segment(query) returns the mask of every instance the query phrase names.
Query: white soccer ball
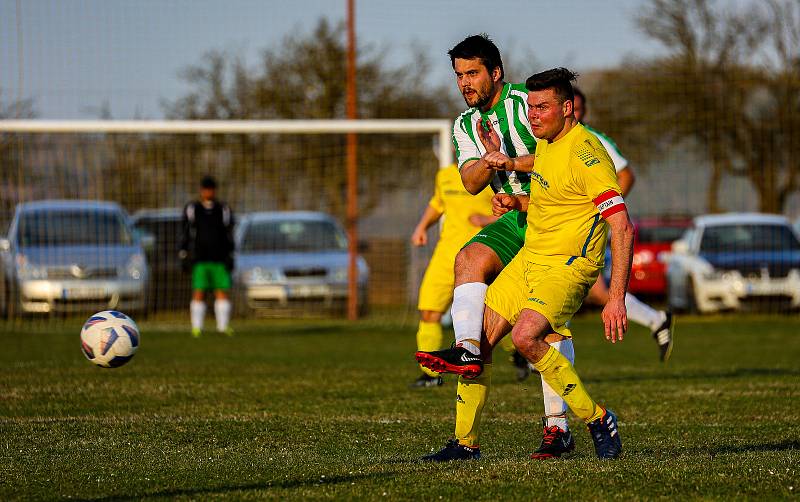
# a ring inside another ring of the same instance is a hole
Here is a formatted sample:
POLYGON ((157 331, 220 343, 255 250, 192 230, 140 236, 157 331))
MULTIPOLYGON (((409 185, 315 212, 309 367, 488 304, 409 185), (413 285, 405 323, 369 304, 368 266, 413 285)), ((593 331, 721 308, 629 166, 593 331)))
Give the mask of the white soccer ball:
POLYGON ((87 320, 81 331, 81 350, 89 361, 103 368, 115 368, 123 365, 132 359, 138 348, 140 340, 140 335, 138 327, 130 317, 118 311, 109 310, 100 312, 93 315, 87 320))

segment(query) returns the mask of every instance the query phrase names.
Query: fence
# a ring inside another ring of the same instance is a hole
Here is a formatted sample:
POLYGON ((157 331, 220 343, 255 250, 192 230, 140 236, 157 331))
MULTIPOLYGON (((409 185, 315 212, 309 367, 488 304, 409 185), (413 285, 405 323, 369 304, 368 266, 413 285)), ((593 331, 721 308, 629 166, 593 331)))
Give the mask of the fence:
POLYGON ((357 227, 360 254, 357 281, 360 310, 413 307, 421 273, 431 250, 411 252, 408 237, 432 193, 435 170, 451 159, 449 121, 439 120, 356 121, 240 121, 218 122, 0 121, 0 163, 3 173, 0 219, 9 236, 3 243, 4 276, 0 306, 5 315, 68 313, 88 315, 92 309, 117 308, 151 313, 187 309, 191 281, 178 260, 182 207, 197 197, 201 177, 212 174, 219 182, 218 196, 229 204, 238 223, 235 239, 241 244, 233 277, 237 311, 242 315, 294 315, 341 314, 347 301, 347 182, 345 164, 347 132, 358 132, 357 227), (132 217, 121 216, 118 230, 112 213, 118 208, 132 217), (29 216, 49 209, 51 216, 29 216))

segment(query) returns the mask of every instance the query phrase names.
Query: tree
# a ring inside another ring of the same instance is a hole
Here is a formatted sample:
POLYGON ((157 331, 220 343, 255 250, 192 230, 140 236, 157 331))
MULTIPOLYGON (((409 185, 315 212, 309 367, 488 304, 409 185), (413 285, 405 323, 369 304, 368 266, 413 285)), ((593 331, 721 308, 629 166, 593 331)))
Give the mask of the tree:
POLYGON ((800 3, 790 0, 774 0, 726 10, 711 0, 652 0, 637 18, 638 25, 644 34, 660 43, 666 50, 665 56, 647 60, 635 59, 617 69, 606 72, 598 85, 598 99, 593 100, 595 123, 613 135, 626 139, 635 161, 644 165, 678 144, 696 146, 708 157, 711 172, 707 204, 710 211, 719 210, 719 186, 724 175, 748 178, 758 195, 760 211, 781 212, 789 196, 800 188, 800 112, 800 3))
MULTIPOLYGON (((182 75, 192 89, 187 95, 164 105, 167 117, 178 119, 333 119, 345 117, 345 32, 343 23, 332 25, 323 18, 311 32, 289 35, 278 48, 264 50, 258 66, 250 69, 240 56, 218 51, 208 52, 200 63, 186 69, 182 75)), ((228 180, 241 182, 239 190, 243 192, 257 182, 277 209, 312 208, 326 210, 344 218, 346 203, 345 139, 343 135, 309 135, 305 136, 255 135, 216 136, 209 138, 186 137, 168 138, 193 157, 190 164, 199 170, 214 166, 229 174, 228 180), (255 161, 264 172, 276 173, 273 184, 255 180, 252 166, 255 161), (314 194, 290 189, 292 180, 304 180, 314 187, 314 194)), ((428 59, 418 51, 412 55, 411 62, 390 67, 385 63, 392 60, 386 52, 362 46, 357 65, 359 116, 363 118, 412 118, 453 117, 457 110, 451 89, 428 84, 428 59)), ((362 215, 375 207, 387 191, 417 186, 420 177, 430 177, 437 166, 429 134, 409 137, 362 135, 359 139, 359 204, 362 215)))

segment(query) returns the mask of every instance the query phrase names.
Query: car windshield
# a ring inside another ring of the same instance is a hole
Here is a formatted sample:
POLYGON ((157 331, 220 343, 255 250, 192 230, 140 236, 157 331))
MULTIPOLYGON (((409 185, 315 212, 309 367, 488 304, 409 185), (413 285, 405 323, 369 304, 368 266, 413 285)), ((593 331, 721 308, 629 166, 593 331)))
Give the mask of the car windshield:
POLYGON ((84 245, 96 246, 107 245, 126 245, 132 243, 132 236, 119 213, 111 211, 85 210, 42 210, 24 214, 20 217, 18 232, 20 246, 51 246, 84 245))
POLYGON ((638 242, 643 243, 670 243, 678 239, 682 236, 686 229, 685 227, 675 226, 660 226, 658 227, 639 227, 637 233, 638 242))
POLYGON ((347 250, 347 241, 345 235, 334 223, 326 221, 307 221, 286 220, 282 221, 257 221, 250 224, 246 229, 241 243, 240 250, 246 252, 260 251, 301 252, 336 250, 347 250))
POLYGON ((771 224, 734 224, 707 227, 703 232, 700 251, 705 252, 752 251, 793 251, 800 250, 800 243, 788 226, 771 224))

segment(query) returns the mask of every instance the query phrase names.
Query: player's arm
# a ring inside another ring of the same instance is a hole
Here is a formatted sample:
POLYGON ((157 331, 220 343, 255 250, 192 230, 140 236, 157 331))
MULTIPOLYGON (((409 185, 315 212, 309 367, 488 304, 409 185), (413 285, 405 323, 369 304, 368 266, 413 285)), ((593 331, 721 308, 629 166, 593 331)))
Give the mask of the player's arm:
POLYGON ((622 195, 625 196, 629 193, 635 182, 635 176, 632 170, 628 165, 617 173, 617 181, 622 191, 622 195))
POLYGON ((502 192, 494 195, 492 199, 492 211, 495 216, 500 216, 512 210, 517 210, 523 212, 527 211, 529 203, 529 196, 525 195, 510 195, 502 192))
POLYGON ((441 217, 443 213, 430 205, 428 205, 425 210, 413 232, 411 238, 411 243, 416 246, 424 246, 428 243, 427 232, 428 228, 438 221, 441 217))
POLYGON ((476 213, 469 216, 468 220, 472 225, 480 227, 484 227, 498 220, 499 216, 488 215, 476 213))
POLYGON ((535 155, 531 154, 512 158, 500 151, 500 140, 499 136, 493 128, 491 122, 487 120, 483 123, 483 127, 479 127, 478 136, 487 151, 482 158, 492 170, 514 171, 530 173, 533 169, 535 155))
POLYGON ((633 250, 634 230, 622 197, 617 191, 609 191, 593 199, 602 216, 609 225, 611 234, 612 272, 609 287, 609 298, 603 310, 602 315, 604 326, 605 337, 613 343, 623 339, 628 327, 627 314, 625 304, 625 296, 630 273, 633 250))
POLYGON ((181 234, 180 246, 178 252, 178 256, 181 262, 181 266, 184 270, 188 270, 189 266, 189 249, 191 237, 191 223, 189 219, 188 213, 190 209, 188 204, 184 207, 182 215, 181 234))

